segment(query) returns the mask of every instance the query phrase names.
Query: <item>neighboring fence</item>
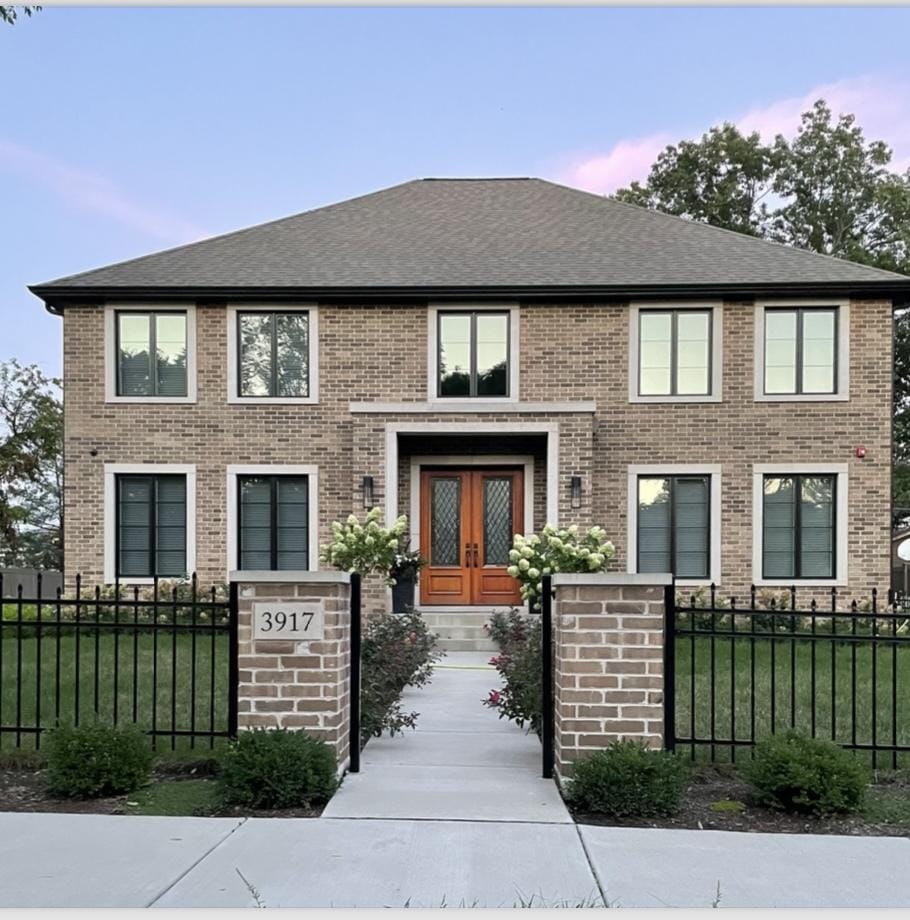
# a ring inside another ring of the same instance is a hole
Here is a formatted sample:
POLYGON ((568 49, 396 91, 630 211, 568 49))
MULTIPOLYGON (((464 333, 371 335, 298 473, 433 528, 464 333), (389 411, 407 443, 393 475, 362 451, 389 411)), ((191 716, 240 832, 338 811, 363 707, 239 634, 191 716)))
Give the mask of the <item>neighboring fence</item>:
POLYGON ((58 571, 42 571, 31 568, 0 568, 0 576, 3 580, 4 588, 0 589, 0 597, 15 597, 21 584, 23 596, 36 597, 39 593, 39 577, 41 586, 40 593, 43 598, 50 599, 56 599, 58 591, 63 590, 63 574, 58 571))
POLYGON ((874 767, 910 766, 910 619, 901 600, 893 595, 882 605, 874 589, 868 601, 840 611, 835 588, 823 606, 813 600, 800 610, 795 587, 778 594, 767 604, 760 604, 754 587, 744 608, 734 598, 720 599, 713 585, 707 595, 692 595, 668 611, 665 659, 667 686, 674 689, 673 735, 666 738, 667 746, 696 759, 735 760, 765 735, 793 728, 813 736, 827 738, 867 756, 874 767))
POLYGON ((74 595, 47 600, 40 574, 32 596, 16 585, 13 598, 3 598, 10 586, 0 575, 0 697, 0 748, 19 747, 40 748, 42 733, 58 724, 80 725, 95 721, 115 725, 135 724, 150 735, 153 748, 214 747, 216 740, 237 734, 237 607, 236 586, 221 596, 215 588, 200 592, 195 575, 187 583, 159 585, 157 581, 146 588, 115 585, 85 591, 77 575, 74 595))

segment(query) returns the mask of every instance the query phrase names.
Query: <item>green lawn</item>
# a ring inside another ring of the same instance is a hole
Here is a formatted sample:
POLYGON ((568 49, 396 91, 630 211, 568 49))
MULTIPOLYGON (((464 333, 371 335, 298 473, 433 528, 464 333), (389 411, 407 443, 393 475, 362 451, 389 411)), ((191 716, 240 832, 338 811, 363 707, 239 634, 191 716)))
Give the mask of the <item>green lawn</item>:
MULTIPOLYGON (((791 727, 845 744, 910 744, 910 640, 891 646, 880 641, 875 653, 869 639, 852 644, 840 641, 810 642, 806 640, 758 636, 753 644, 750 640, 719 636, 713 640, 705 635, 677 637, 676 646, 676 721, 678 737, 705 739, 715 738, 746 740, 791 727), (712 686, 712 653, 714 662, 712 686)), ((730 760, 734 756, 749 756, 742 747, 733 755, 731 745, 678 745, 678 751, 699 759, 730 760)), ((890 752, 878 752, 874 765, 883 768, 910 765, 910 754, 898 754, 895 763, 890 752)))
MULTIPOLYGON (((23 627, 21 641, 17 641, 17 629, 6 625, 2 631, 0 659, 0 749, 35 748, 35 733, 16 734, 15 726, 51 728, 57 722, 73 724, 98 719, 106 723, 128 724, 134 722, 145 730, 223 731, 227 729, 228 687, 228 636, 224 633, 199 632, 175 637, 163 630, 139 632, 135 637, 129 632, 98 631, 83 629, 77 637, 72 630, 58 638, 50 628, 40 640, 32 627, 23 627)), ((155 745, 159 750, 209 747, 209 739, 157 737, 155 745)))

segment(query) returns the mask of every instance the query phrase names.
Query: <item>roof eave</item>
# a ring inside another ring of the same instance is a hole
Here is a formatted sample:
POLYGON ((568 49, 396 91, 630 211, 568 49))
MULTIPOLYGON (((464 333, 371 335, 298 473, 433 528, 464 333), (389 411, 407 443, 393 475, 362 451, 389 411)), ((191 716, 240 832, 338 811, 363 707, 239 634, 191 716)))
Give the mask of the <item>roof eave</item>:
POLYGON ((805 295, 816 296, 879 297, 910 305, 910 278, 887 280, 702 284, 479 286, 379 286, 361 287, 151 286, 103 286, 31 285, 28 289, 43 301, 50 312, 58 313, 67 306, 89 305, 114 300, 147 301, 180 299, 214 303, 228 299, 254 301, 273 300, 278 301, 299 300, 376 302, 477 299, 481 300, 508 299, 561 301, 666 298, 724 297, 750 299, 761 297, 805 295))

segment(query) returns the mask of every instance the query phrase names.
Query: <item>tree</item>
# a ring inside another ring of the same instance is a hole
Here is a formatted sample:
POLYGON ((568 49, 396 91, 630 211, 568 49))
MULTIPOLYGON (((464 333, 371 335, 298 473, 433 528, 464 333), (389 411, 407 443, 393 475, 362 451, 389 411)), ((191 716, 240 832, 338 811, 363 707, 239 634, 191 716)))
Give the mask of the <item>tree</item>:
POLYGON ((36 366, 23 366, 15 360, 0 364, 0 564, 33 566, 41 568, 60 568, 62 564, 62 459, 63 419, 58 380, 46 378, 36 366))
POLYGON ((685 141, 666 147, 652 167, 645 185, 633 182, 631 186, 616 193, 618 199, 691 219, 753 235, 760 234, 765 215, 764 198, 769 194, 777 163, 778 152, 773 148, 762 144, 758 132, 745 136, 732 124, 726 123, 721 126, 712 128, 698 141, 685 141))
POLYGON ((20 7, 10 6, 0 6, 0 21, 11 25, 15 23, 20 12, 27 17, 31 17, 36 12, 41 10, 41 6, 24 6, 20 7))

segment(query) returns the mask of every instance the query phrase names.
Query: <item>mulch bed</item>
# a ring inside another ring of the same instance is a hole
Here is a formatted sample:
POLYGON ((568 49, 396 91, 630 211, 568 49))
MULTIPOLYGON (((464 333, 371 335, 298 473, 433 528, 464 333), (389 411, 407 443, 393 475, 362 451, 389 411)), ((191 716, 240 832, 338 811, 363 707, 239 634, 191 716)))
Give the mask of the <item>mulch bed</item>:
MULTIPOLYGON (((748 785, 736 776, 732 769, 721 767, 706 767, 694 771, 680 813, 672 817, 644 819, 620 819, 574 811, 573 816, 578 823, 605 826, 648 827, 798 834, 828 834, 866 836, 910 836, 910 822, 890 823, 875 821, 861 814, 819 818, 790 815, 751 803, 748 785), (746 807, 740 811, 715 810, 717 803, 741 803, 746 807)), ((869 788, 869 797, 880 793, 910 795, 910 777, 903 776, 869 788)))
MULTIPOLYGON (((0 770, 0 812, 35 812, 81 814, 126 815, 135 813, 127 804, 135 799, 135 794, 113 796, 94 799, 82 799, 60 798, 53 795, 47 789, 44 769, 6 768, 0 770)), ((206 816, 229 817, 271 817, 304 818, 318 817, 322 812, 324 805, 307 808, 260 810, 230 806, 206 812, 206 816)), ((173 781, 183 779, 200 779, 198 775, 186 771, 170 769, 161 769, 154 772, 152 781, 173 781)))

